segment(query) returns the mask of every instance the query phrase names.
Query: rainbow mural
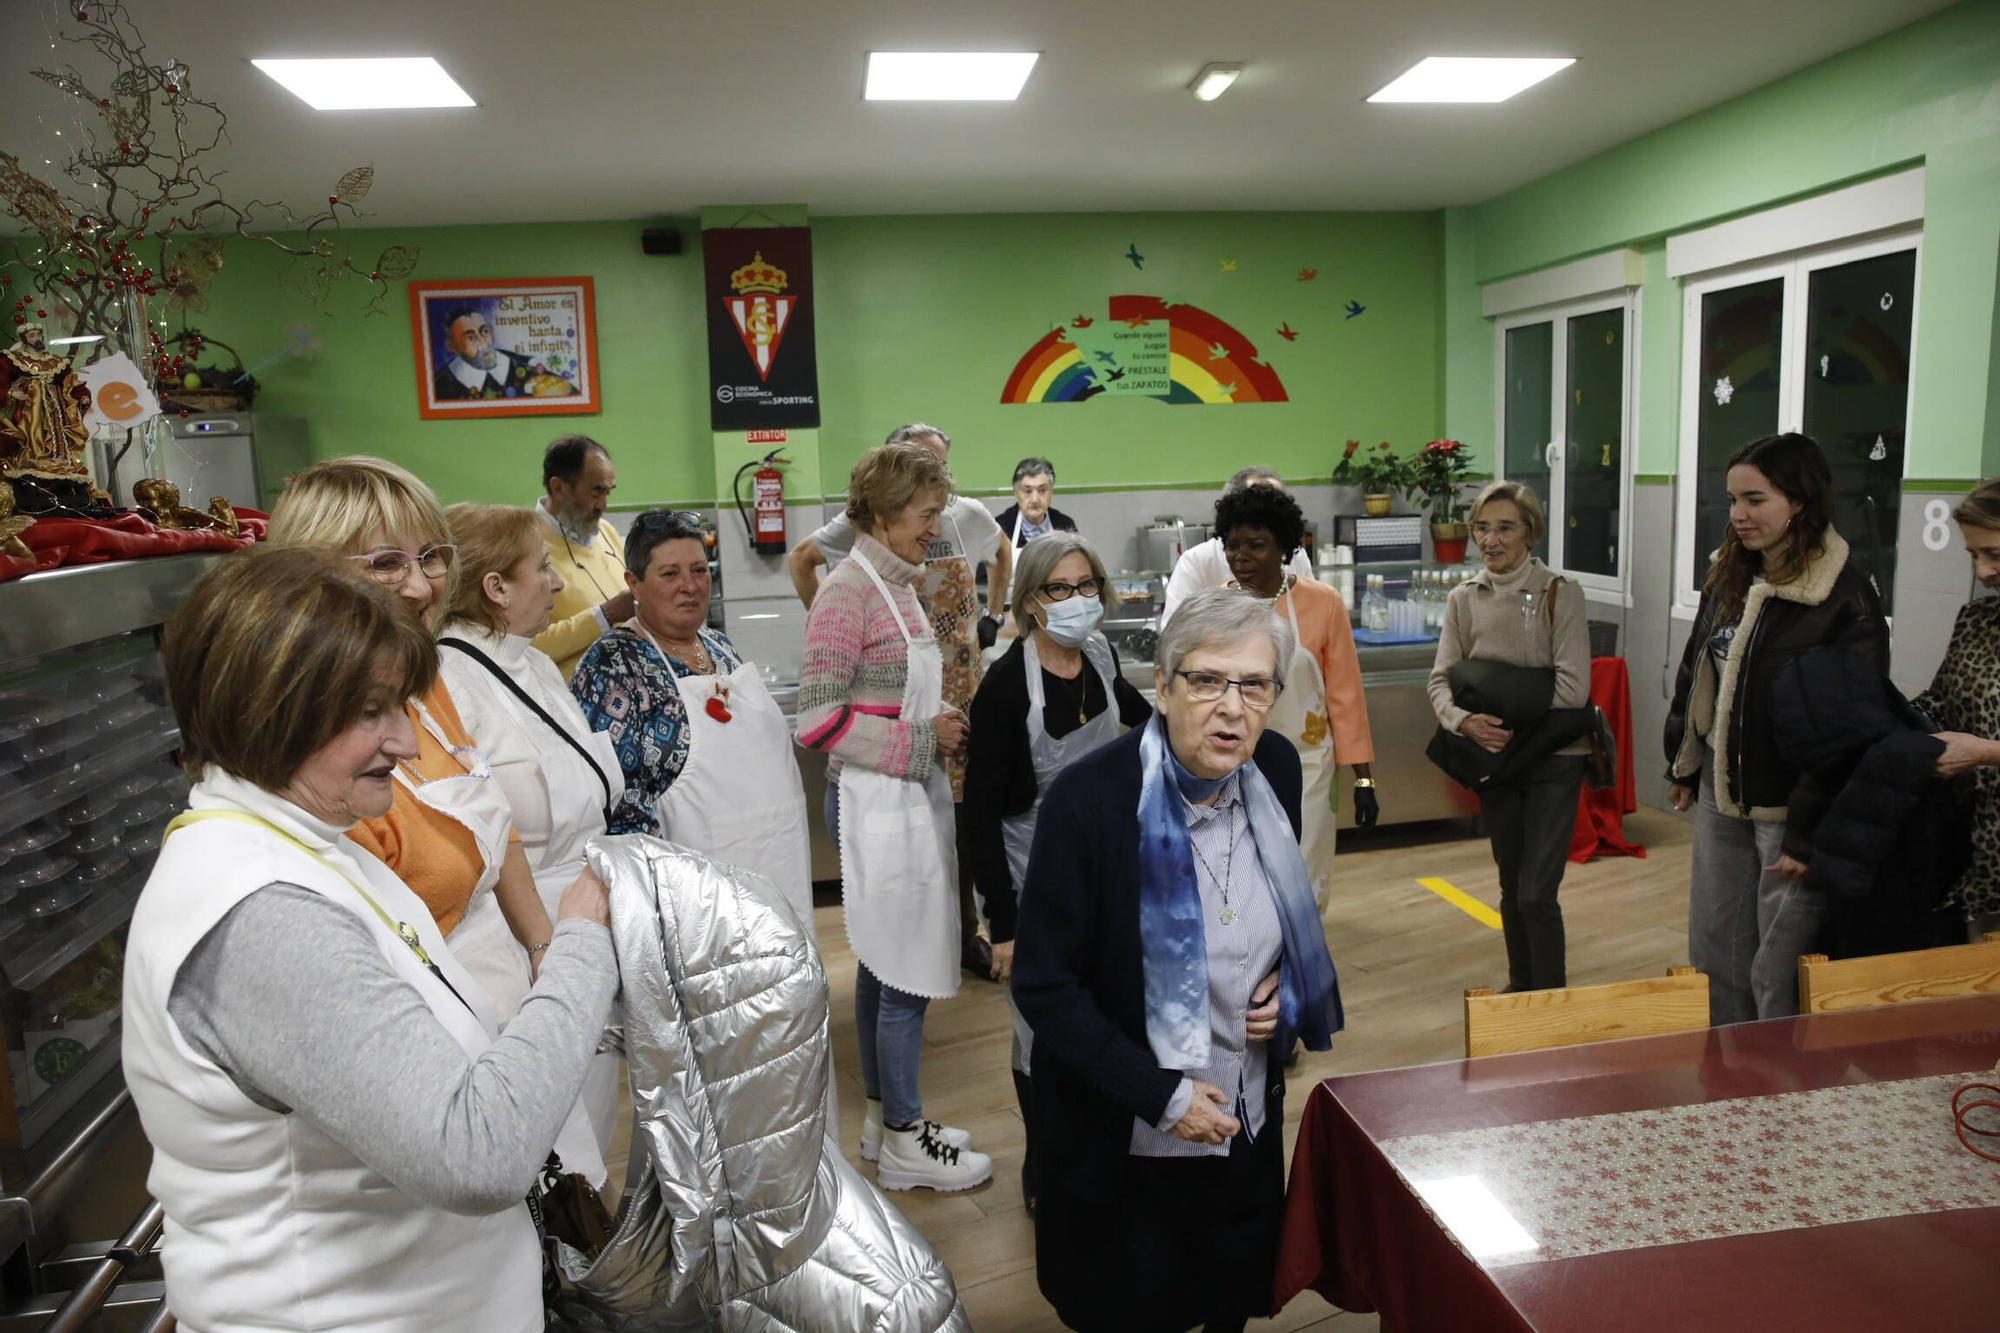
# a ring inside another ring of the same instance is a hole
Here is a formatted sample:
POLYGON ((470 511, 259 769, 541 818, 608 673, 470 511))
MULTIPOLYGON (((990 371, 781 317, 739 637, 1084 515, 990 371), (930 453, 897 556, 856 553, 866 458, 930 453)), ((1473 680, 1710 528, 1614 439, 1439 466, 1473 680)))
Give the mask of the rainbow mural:
MULTIPOLYGON (((1288 401, 1288 396, 1277 373, 1259 357, 1255 345, 1231 325, 1194 305, 1172 304, 1148 295, 1116 295, 1108 300, 1107 319, 1111 323, 1142 324, 1163 319, 1169 326, 1171 391, 1163 395, 1148 395, 1173 404, 1208 404, 1288 401)), ((1082 401, 1106 392, 1106 385, 1064 328, 1055 328, 1039 340, 1021 357, 1006 381, 1000 400, 1004 404, 1082 401)))

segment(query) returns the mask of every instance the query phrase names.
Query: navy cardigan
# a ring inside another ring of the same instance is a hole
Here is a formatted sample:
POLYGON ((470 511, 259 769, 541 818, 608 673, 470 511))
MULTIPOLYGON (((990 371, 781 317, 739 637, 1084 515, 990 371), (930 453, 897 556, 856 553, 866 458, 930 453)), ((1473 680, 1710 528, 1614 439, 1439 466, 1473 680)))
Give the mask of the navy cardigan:
MULTIPOLYGON (((1035 1034, 1034 1057, 1038 1067, 1045 1054, 1082 1079, 1091 1094, 1148 1123, 1158 1122, 1183 1074, 1159 1067, 1146 1039, 1139 915, 1137 828, 1142 726, 1073 763, 1056 778, 1041 807, 1023 891, 1012 980, 1014 1000, 1035 1034)), ((1254 759, 1298 833, 1302 782, 1298 754, 1288 740, 1267 728, 1256 747, 1254 759)))
MULTIPOLYGON (((1140 931, 1137 838, 1141 729, 1135 729, 1068 766, 1053 782, 1042 804, 1022 893, 1012 980, 1013 999, 1033 1030, 1032 1077, 1034 1148, 1042 1181, 1037 1211, 1038 1280, 1058 1312, 1084 1317, 1108 1299, 1091 1258, 1106 1242, 1101 1230, 1108 1200, 1118 1198, 1127 1164, 1133 1119, 1157 1124, 1183 1075, 1160 1067, 1146 1040, 1140 931)), ((1291 742, 1267 729, 1253 756, 1297 832, 1300 824, 1301 767, 1291 742)), ((1282 1124, 1283 1065, 1272 1058, 1266 1088, 1266 1125, 1282 1124)))

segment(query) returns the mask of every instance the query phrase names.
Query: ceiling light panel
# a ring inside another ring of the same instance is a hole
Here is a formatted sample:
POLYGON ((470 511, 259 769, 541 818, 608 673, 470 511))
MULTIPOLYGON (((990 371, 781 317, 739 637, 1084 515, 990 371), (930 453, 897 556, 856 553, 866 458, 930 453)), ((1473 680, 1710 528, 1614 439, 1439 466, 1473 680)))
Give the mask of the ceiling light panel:
POLYGON ((1040 54, 1032 52, 979 52, 971 53, 869 52, 863 98, 875 101, 1016 101, 1040 54))
POLYGON ((1243 64, 1234 62, 1217 62, 1204 65, 1189 86, 1189 91, 1199 100, 1206 102, 1214 101, 1234 83, 1243 70, 1243 64))
POLYGON ((1366 100, 1370 102, 1435 103, 1496 103, 1505 101, 1576 62, 1571 58, 1432 57, 1426 58, 1366 100))
POLYGON ((406 58, 256 59, 251 63, 316 110, 325 111, 454 107, 471 107, 477 104, 433 58, 427 56, 406 58))

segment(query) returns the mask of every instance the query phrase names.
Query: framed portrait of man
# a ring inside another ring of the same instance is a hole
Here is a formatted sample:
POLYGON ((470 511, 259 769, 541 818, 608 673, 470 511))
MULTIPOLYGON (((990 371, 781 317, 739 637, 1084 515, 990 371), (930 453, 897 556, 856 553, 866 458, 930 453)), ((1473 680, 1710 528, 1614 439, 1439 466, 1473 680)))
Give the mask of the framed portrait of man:
POLYGON ((598 413, 601 409, 594 325, 594 289, 591 277, 568 277, 411 281, 409 286, 420 417, 433 420, 463 417, 598 413))

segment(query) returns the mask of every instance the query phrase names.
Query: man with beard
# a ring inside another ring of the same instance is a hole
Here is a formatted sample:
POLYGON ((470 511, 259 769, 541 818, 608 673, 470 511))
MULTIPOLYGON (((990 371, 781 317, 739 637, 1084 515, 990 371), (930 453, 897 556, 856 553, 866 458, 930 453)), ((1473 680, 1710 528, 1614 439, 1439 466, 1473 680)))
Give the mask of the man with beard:
POLYGON ((562 581, 549 626, 532 644, 553 659, 567 680, 585 651, 602 634, 633 616, 634 596, 626 586, 621 537, 604 516, 617 473, 606 448, 586 435, 557 438, 545 451, 543 473, 546 494, 536 503, 551 564, 562 581))

